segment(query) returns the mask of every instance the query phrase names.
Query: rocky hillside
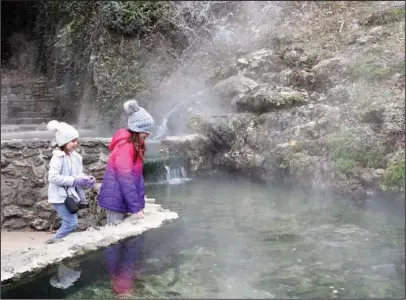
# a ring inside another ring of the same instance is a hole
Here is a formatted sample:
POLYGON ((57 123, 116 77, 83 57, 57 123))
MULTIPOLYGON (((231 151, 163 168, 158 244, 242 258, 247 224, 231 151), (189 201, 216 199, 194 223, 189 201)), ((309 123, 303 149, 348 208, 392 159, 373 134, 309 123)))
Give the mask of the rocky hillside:
POLYGON ((178 135, 189 131, 202 134, 208 141, 204 146, 205 160, 197 159, 199 166, 192 167, 197 171, 214 166, 234 169, 263 180, 295 180, 306 186, 324 187, 359 198, 377 190, 404 191, 404 137, 405 65, 404 61, 405 7, 403 1, 229 1, 73 1, 67 2, 40 0, 36 28, 40 37, 39 53, 48 76, 56 80, 60 109, 75 107, 70 113, 86 123, 98 123, 98 128, 114 129, 119 125, 123 102, 130 97, 135 97, 152 112, 158 124, 166 115, 169 134, 178 135))
POLYGON ((304 2, 299 6, 291 5, 289 12, 276 28, 272 44, 268 47, 243 55, 233 57, 230 63, 221 64, 209 80, 212 85, 212 91, 227 113, 220 117, 207 114, 197 114, 189 119, 189 128, 193 131, 207 136, 213 156, 210 166, 231 168, 263 180, 293 180, 307 186, 322 187, 359 199, 378 190, 403 192, 405 184, 404 156, 405 140, 405 93, 404 36, 405 30, 404 3, 394 2, 361 2, 333 3, 317 6, 313 3, 304 2))

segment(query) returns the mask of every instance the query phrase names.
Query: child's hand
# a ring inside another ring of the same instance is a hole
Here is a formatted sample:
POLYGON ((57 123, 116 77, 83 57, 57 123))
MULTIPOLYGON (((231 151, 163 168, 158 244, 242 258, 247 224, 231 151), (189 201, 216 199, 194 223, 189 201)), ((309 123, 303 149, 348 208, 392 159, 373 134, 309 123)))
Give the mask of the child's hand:
POLYGON ((97 182, 96 181, 95 177, 91 176, 88 177, 90 177, 89 182, 90 185, 93 186, 95 186, 93 185, 97 182))
POLYGON ((136 217, 140 219, 144 218, 144 214, 143 210, 141 210, 134 215, 138 216, 136 217))
POLYGON ((79 186, 85 188, 90 188, 94 186, 96 180, 95 179, 93 176, 79 175, 79 176, 75 178, 74 185, 75 186, 79 186))

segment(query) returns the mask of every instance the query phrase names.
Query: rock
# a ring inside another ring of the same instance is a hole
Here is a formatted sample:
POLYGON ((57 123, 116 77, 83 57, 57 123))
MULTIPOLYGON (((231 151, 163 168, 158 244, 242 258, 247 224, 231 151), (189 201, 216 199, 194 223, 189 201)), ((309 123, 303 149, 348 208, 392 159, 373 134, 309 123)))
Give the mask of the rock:
POLYGON ((300 69, 293 70, 287 69, 274 76, 272 79, 275 83, 296 88, 302 88, 308 91, 312 91, 318 89, 320 85, 321 80, 318 79, 313 72, 304 70, 298 70, 300 69))
POLYGON ((384 121, 384 108, 373 109, 369 108, 366 111, 361 114, 360 119, 361 122, 371 124, 374 131, 379 131, 384 121))
POLYGON ((210 83, 215 83, 217 79, 217 81, 231 76, 240 75, 251 78, 255 80, 260 78, 263 74, 268 73, 272 73, 279 72, 283 70, 284 64, 282 60, 271 50, 264 48, 254 52, 240 56, 235 61, 230 64, 225 66, 219 67, 215 75, 210 77, 208 81, 210 83))
POLYGON ((189 118, 188 122, 187 127, 194 132, 201 134, 206 134, 209 132, 212 121, 213 123, 213 118, 203 115, 194 115, 189 118))
POLYGON ((50 224, 51 223, 47 220, 42 219, 38 218, 37 218, 29 224, 30 226, 31 227, 35 229, 40 231, 47 230, 49 228, 50 224))
POLYGON ((1 188, 1 197, 2 201, 1 204, 4 205, 9 204, 13 202, 14 195, 16 191, 11 187, 3 184, 1 188))
POLYGON ((316 64, 318 59, 317 54, 310 55, 306 54, 304 50, 298 47, 294 47, 290 49, 286 49, 286 51, 282 54, 282 58, 285 64, 290 67, 293 68, 302 68, 311 67, 315 64, 316 64))
POLYGON ((26 210, 23 213, 22 219, 23 218, 29 220, 33 219, 34 218, 36 214, 35 215, 34 211, 26 210))
POLYGON ((100 145, 101 140, 100 142, 100 140, 90 139, 81 139, 80 141, 80 145, 86 147, 94 148, 99 145, 100 145))
POLYGON ((283 63, 280 59, 272 50, 266 49, 261 49, 244 56, 237 59, 237 63, 235 67, 237 73, 246 76, 258 78, 262 73, 267 72, 276 72, 281 71, 283 63))
POLYGON ((3 143, 8 147, 12 149, 23 149, 25 147, 25 143, 23 141, 19 140, 13 140, 9 141, 1 142, 3 145, 3 143))
POLYGON ((82 218, 86 217, 89 213, 89 209, 80 209, 77 214, 78 216, 78 218, 82 218))
POLYGON ((2 228, 13 229, 18 229, 25 228, 27 225, 26 221, 24 219, 20 218, 9 218, 11 219, 7 219, 3 222, 2 223, 2 228))
POLYGON ((376 169, 380 171, 377 172, 373 169, 363 169, 361 173, 360 171, 360 180, 365 187, 367 188, 371 188, 378 185, 379 184, 381 176, 384 174, 380 172, 382 171, 381 170, 384 172, 384 169, 376 169))
POLYGON ((53 214, 53 212, 49 211, 42 211, 38 213, 38 217, 40 218, 49 220, 53 214))
POLYGON ((76 230, 79 231, 83 231, 87 229, 89 227, 87 223, 87 220, 83 218, 82 218, 78 220, 78 225, 76 230))
POLYGON ((354 39, 357 44, 363 45, 369 43, 375 43, 385 36, 389 36, 390 34, 388 31, 384 30, 382 26, 377 26, 373 28, 367 33, 364 33, 360 32, 355 35, 354 39))
POLYGON ((341 58, 335 57, 334 58, 322 60, 312 67, 311 71, 317 79, 319 86, 320 84, 327 85, 340 81, 342 79, 342 75, 346 69, 346 65, 341 58))
POLYGON ((307 93, 289 88, 273 88, 265 87, 260 89, 253 91, 247 95, 242 97, 236 97, 233 105, 237 111, 242 112, 246 111, 260 114, 263 113, 268 112, 274 109, 291 107, 297 105, 303 104, 307 102, 309 98, 307 93))
POLYGON ((18 198, 17 196, 16 202, 18 205, 31 207, 34 204, 38 201, 38 191, 29 189, 19 193, 18 198))
POLYGON ((13 160, 12 164, 17 167, 29 167, 31 166, 29 162, 25 161, 18 160, 14 161, 13 160))
POLYGON ((384 32, 383 26, 378 26, 376 27, 375 27, 371 29, 370 28, 369 35, 370 35, 375 37, 379 39, 383 34, 384 32))
POLYGON ((241 75, 237 75, 221 81, 215 85, 213 89, 215 93, 219 98, 222 104, 226 106, 226 107, 230 107, 231 101, 233 98, 239 95, 243 95, 253 90, 259 86, 254 80, 248 78, 241 75))
POLYGON ((48 211, 54 211, 54 206, 53 208, 52 204, 48 203, 48 201, 46 200, 41 201, 37 202, 34 206, 35 207, 38 209, 48 211))
POLYGON ((23 157, 25 158, 29 157, 38 156, 40 153, 39 149, 23 149, 22 152, 23 157))
POLYGON ((404 6, 402 7, 393 7, 389 8, 379 11, 374 12, 367 17, 367 18, 360 23, 363 25, 371 25, 375 26, 379 25, 383 25, 394 22, 402 20, 403 17, 404 19, 405 14, 405 10, 404 6))
POLYGON ((37 177, 33 177, 30 181, 30 183, 29 183, 31 187, 36 188, 34 187, 38 187, 40 188, 48 186, 46 184, 46 183, 45 179, 37 177))
POLYGON ((367 35, 362 35, 358 37, 355 42, 360 45, 364 45, 368 43, 371 39, 371 37, 367 35))
POLYGON ((378 178, 379 178, 386 172, 384 171, 386 170, 382 169, 378 168, 380 169, 376 169, 373 171, 373 175, 378 178))
POLYGON ((5 158, 16 159, 21 159, 22 153, 23 152, 19 151, 12 150, 10 151, 3 151, 3 154, 5 158))
POLYGON ((33 139, 31 139, 29 143, 26 143, 26 147, 30 149, 32 149, 45 148, 50 146, 50 142, 45 140, 33 139))
POLYGON ((6 167, 1 169, 1 173, 5 175, 9 175, 9 176, 13 177, 17 175, 17 171, 15 167, 9 166, 6 167))
POLYGON ((99 161, 100 157, 100 155, 98 154, 96 155, 88 154, 83 156, 83 163, 84 165, 88 165, 96 162, 99 161))
POLYGON ((7 167, 7 166, 10 162, 10 161, 6 159, 2 154, 1 157, 1 168, 3 168, 7 167))
POLYGON ((42 149, 42 157, 45 159, 51 159, 52 155, 52 151, 54 150, 50 149, 42 149))
POLYGON ((44 165, 45 163, 45 162, 40 156, 36 156, 31 159, 33 166, 39 169, 40 170, 44 169, 43 168, 39 168, 39 167, 44 165))
POLYGON ((23 210, 19 207, 16 205, 9 205, 3 208, 2 207, 2 212, 5 218, 6 217, 19 217, 23 216, 23 210))

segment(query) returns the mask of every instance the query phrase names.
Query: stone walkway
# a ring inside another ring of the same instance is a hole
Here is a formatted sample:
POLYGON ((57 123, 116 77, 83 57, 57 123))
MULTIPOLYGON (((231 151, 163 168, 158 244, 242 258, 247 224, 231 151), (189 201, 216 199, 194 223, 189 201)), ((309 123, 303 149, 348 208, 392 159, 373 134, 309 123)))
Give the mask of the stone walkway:
POLYGON ((43 241, 50 236, 45 233, 35 238, 30 232, 18 233, 25 238, 18 242, 10 240, 19 240, 13 236, 11 232, 6 234, 4 240, 2 234, 2 246, 3 242, 9 250, 4 253, 2 248, 1 259, 1 283, 12 279, 16 280, 29 273, 33 274, 39 272, 51 264, 55 264, 65 259, 74 257, 96 249, 105 247, 129 237, 136 236, 148 230, 160 227, 166 222, 174 220, 178 218, 177 213, 162 208, 160 204, 149 203, 147 202, 144 211, 145 215, 145 219, 137 219, 136 216, 130 216, 121 223, 116 226, 106 226, 96 229, 90 229, 85 231, 72 233, 57 243, 51 244, 43 244, 43 241), (24 247, 29 243, 35 243, 32 246, 24 247))
POLYGON ((12 252, 22 250, 29 247, 44 244, 44 242, 52 236, 51 233, 36 231, 1 231, 1 255, 12 252))

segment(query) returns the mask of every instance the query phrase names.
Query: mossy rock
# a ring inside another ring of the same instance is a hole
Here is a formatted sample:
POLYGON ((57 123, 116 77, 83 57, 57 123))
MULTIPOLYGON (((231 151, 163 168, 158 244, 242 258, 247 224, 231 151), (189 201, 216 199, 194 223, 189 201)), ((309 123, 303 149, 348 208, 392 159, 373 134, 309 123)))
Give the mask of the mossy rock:
POLYGON ((145 182, 158 182, 164 178, 166 178, 166 174, 167 172, 166 167, 173 169, 178 169, 178 168, 186 166, 186 163, 183 158, 179 157, 170 156, 160 157, 162 158, 147 159, 144 163, 144 168, 143 172, 145 182))
POLYGON ((375 12, 368 16, 364 23, 366 25, 371 25, 373 26, 382 25, 394 22, 401 21, 405 16, 405 9, 404 7, 401 7, 397 8, 393 8, 375 12))
POLYGON ((389 159, 388 167, 383 174, 382 179, 380 186, 383 191, 388 192, 405 192, 405 154, 404 150, 400 150, 392 155, 389 159))
POLYGON ((378 81, 385 80, 389 78, 397 72, 400 68, 397 66, 383 66, 376 61, 372 58, 366 58, 359 61, 354 65, 349 68, 349 77, 354 80, 365 79, 371 81, 378 81))
POLYGON ((281 88, 277 89, 269 88, 263 88, 258 90, 253 91, 249 94, 240 98, 236 99, 233 104, 238 112, 242 112, 246 111, 260 114, 272 111, 276 109, 288 108, 308 103, 309 98, 307 93, 302 91, 289 88, 281 88))
POLYGON ((165 166, 169 164, 170 158, 168 157, 165 157, 161 158, 147 159, 144 163, 144 168, 143 173, 145 181, 156 182, 165 175, 166 171, 165 166))

